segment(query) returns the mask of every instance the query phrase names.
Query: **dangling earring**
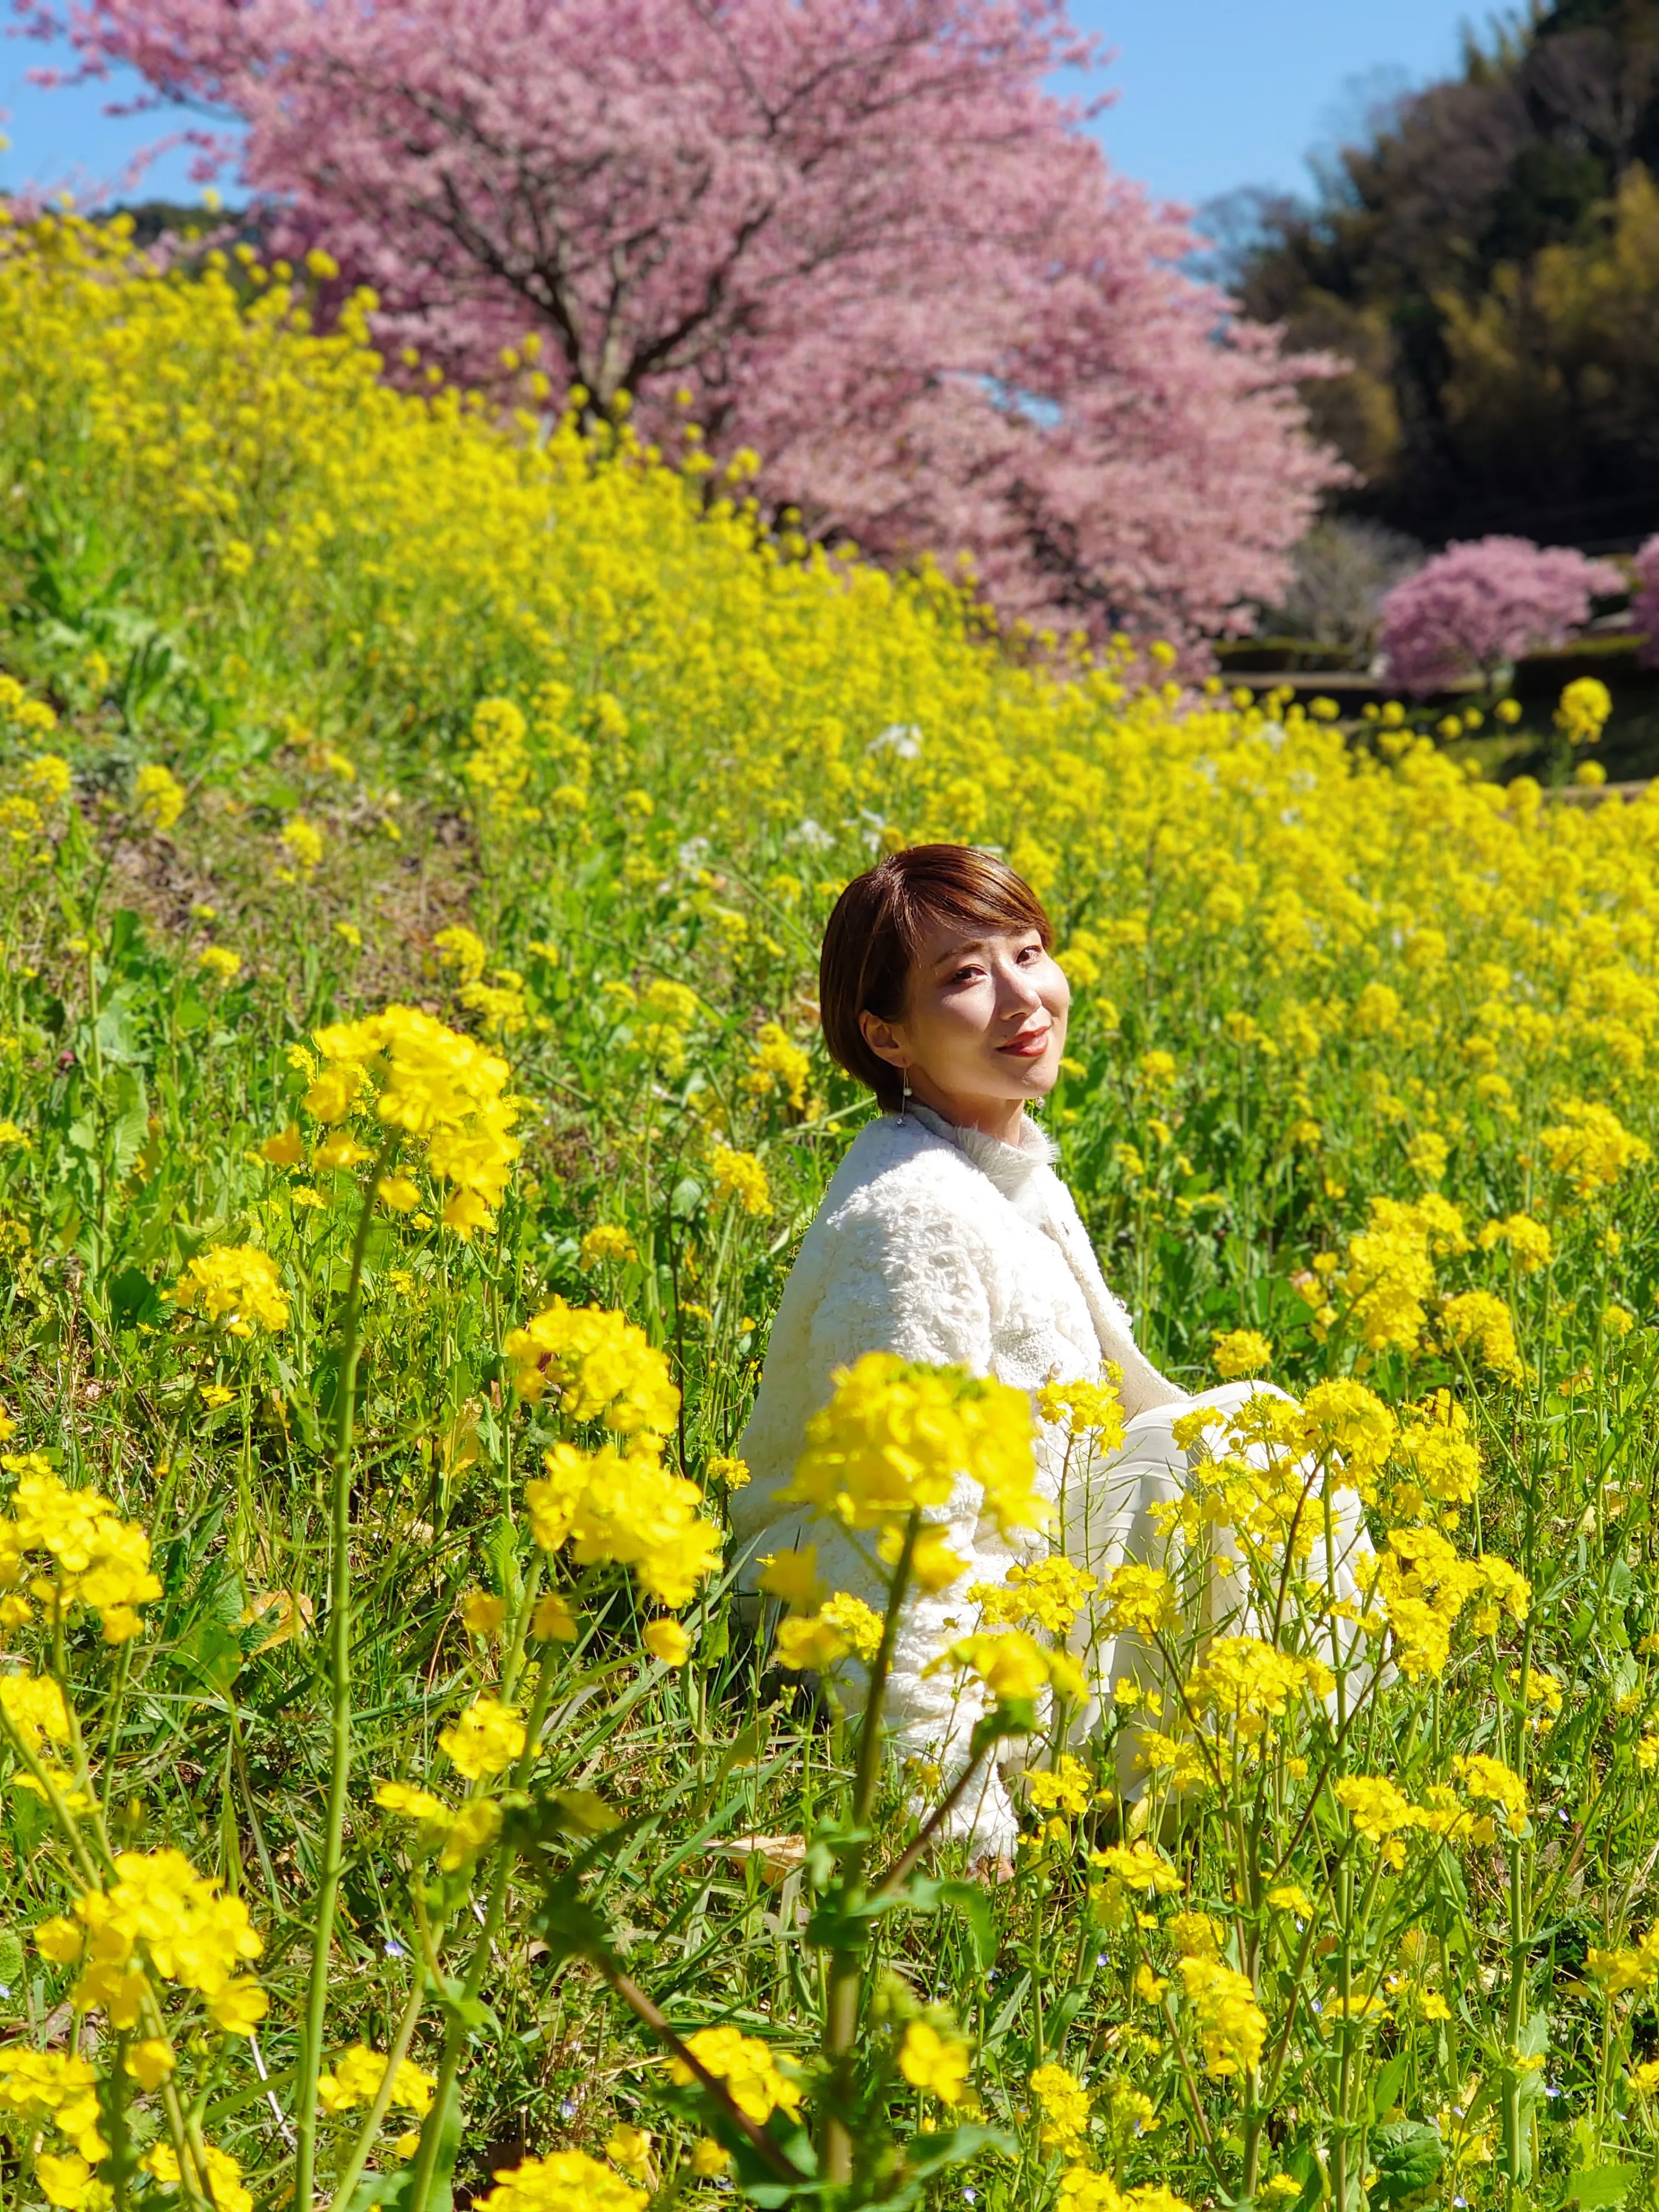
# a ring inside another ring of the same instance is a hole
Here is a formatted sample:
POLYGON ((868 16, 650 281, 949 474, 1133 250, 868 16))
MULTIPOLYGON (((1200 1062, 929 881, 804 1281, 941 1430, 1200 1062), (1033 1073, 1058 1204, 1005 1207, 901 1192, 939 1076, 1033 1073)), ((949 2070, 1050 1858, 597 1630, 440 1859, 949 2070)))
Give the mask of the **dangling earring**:
POLYGON ((901 1106, 897 1119, 900 1125, 905 1124, 908 1106, 912 1096, 911 1087, 908 1080, 908 1069, 902 1071, 902 1083, 901 1106))

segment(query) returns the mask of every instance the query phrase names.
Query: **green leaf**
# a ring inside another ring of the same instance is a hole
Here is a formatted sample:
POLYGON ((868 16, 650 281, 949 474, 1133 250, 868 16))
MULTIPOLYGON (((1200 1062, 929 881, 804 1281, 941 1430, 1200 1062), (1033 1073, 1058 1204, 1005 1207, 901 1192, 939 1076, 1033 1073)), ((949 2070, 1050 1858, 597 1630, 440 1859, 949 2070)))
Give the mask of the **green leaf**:
POLYGON ((132 1064, 143 1060, 143 1041, 139 1019, 132 1005, 133 988, 124 984, 106 1001, 99 1014, 96 1027, 97 1042, 106 1064, 132 1064))
POLYGON ((862 1897, 851 1905, 832 1889, 807 1929, 807 1941, 827 1948, 857 1948, 868 1941, 870 1924, 895 1912, 909 1911, 926 1915, 945 1906, 963 1911, 981 1966, 994 1962, 996 1951, 994 1922, 988 1895, 980 1884, 916 1876, 896 1892, 862 1897))
POLYGON ((1443 2164, 1443 2151, 1437 2130, 1423 2123, 1407 2120, 1385 2124, 1370 2131, 1369 2147, 1376 2173, 1368 2192, 1374 2202, 1395 2204, 1432 2186, 1443 2164))
POLYGON ((760 2212, 781 2212, 829 2197, 841 2204, 851 2192, 820 2176, 811 2137, 799 2123, 790 2124, 782 2113, 775 2113, 765 2131, 795 2168, 799 2179, 784 2182, 761 2158, 749 2141, 721 2116, 705 2111, 699 2117, 732 2154, 743 2203, 754 2204, 760 2212))
POLYGON ((148 1136, 149 1102, 142 1074, 124 1066, 114 1070, 111 1087, 113 1108, 107 1138, 109 1171, 113 1179, 123 1179, 129 1174, 143 1149, 148 1136))
POLYGON ((1629 2163, 1613 2163, 1574 2172, 1569 2179, 1567 2192, 1569 2200, 1581 2208, 1581 2212, 1596 2212, 1596 2209, 1620 2204, 1641 2175, 1641 2166, 1629 2163))
POLYGON ((998 1950, 995 1916, 989 1891, 983 1883, 968 1881, 941 1884, 941 1901, 952 1905, 961 1911, 967 1924, 977 1965, 982 1972, 994 1966, 998 1950))
POLYGON ((239 1586, 227 1577, 210 1590, 198 1594, 198 1615, 172 1655, 181 1667, 212 1691, 226 1693, 246 1661, 241 1620, 242 1600, 239 1586))
POLYGON ((1370 2107, 1373 2116, 1386 2114, 1397 2102, 1409 2068, 1410 2052, 1399 2052, 1382 2068, 1374 2081, 1370 2093, 1370 2107))
POLYGON ((984 2150, 993 2149, 1010 2157, 1017 2155, 1018 2147, 1012 2138, 979 2124, 964 2124, 951 2130, 914 2136, 903 2146, 904 2164, 910 2175, 928 2178, 974 2158, 984 2150))
POLYGON ((607 1833, 620 1825, 621 1816, 596 1793, 580 1789, 553 1792, 545 1804, 556 1809, 557 1823, 569 1832, 589 1837, 607 1833))
POLYGON ((971 1756, 975 1757, 997 1741, 1035 1734, 1040 1717, 1035 1701, 1011 1698, 1001 1700, 976 1723, 971 1741, 971 1756))
POLYGON ((763 1712, 747 1723, 722 1754, 716 1769, 714 1788, 718 1789, 737 1765, 757 1764, 765 1755, 769 1738, 770 1717, 763 1712))
POLYGON ((349 2202, 349 2212, 369 2212, 370 2207, 385 2207, 385 2212, 396 2212, 406 2201, 413 2176, 412 2166, 404 2166, 387 2172, 362 2174, 357 2182, 349 2202))
POLYGON ((31 1856, 53 1823, 50 1808, 33 1791, 14 1787, 10 1794, 10 1827, 20 1856, 26 1860, 31 1856))
POLYGON ((147 1276, 137 1267, 129 1267, 121 1270, 106 1286, 112 1325, 118 1328, 131 1329, 142 1320, 153 1320, 163 1309, 158 1291, 147 1276))
POLYGON ((848 1912, 831 1905, 813 1913, 804 1931, 805 1942, 811 1948, 848 1954, 864 1951, 871 1941, 873 1922, 878 1915, 867 1912, 848 1912))
POLYGON ((144 948, 144 925, 142 918, 134 909, 121 908, 110 917, 105 954, 111 972, 129 969, 133 963, 127 956, 132 953, 143 954, 144 948))
POLYGON ((983 2040, 981 2048, 994 2048, 1006 2035, 1024 2004, 1030 1989, 1031 1977, 1029 1970, 1022 1972, 1013 1984, 993 2022, 988 2034, 983 2040))
POLYGON ((1294 2199, 1280 2201, 1277 2212, 1310 2212, 1325 2194, 1326 2178, 1314 2137, 1305 2132, 1295 2136, 1279 2158, 1283 2172, 1299 2185, 1299 2193, 1294 2199))
POLYGON ((550 1966, 573 1956, 607 1960, 611 1955, 611 1933, 605 1920, 581 1898, 574 1881, 564 1880, 550 1884, 537 1917, 537 1931, 549 1945, 550 1966))
POLYGON ((514 1523, 503 1515, 497 1517, 485 1540, 484 1549, 495 1580, 496 1589, 515 1604, 522 1595, 523 1583, 518 1563, 517 1533, 514 1523))

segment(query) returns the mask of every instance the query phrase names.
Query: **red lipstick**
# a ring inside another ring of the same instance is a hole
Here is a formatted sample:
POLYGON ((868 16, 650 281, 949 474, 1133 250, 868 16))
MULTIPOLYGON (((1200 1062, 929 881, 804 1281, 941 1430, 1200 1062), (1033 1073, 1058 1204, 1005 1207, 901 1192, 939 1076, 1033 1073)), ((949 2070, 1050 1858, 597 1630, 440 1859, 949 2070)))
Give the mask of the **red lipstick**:
POLYGON ((1039 1030, 1022 1032, 998 1048, 1001 1052, 1015 1056, 1030 1058, 1038 1057, 1045 1048, 1050 1034, 1048 1027, 1039 1030))

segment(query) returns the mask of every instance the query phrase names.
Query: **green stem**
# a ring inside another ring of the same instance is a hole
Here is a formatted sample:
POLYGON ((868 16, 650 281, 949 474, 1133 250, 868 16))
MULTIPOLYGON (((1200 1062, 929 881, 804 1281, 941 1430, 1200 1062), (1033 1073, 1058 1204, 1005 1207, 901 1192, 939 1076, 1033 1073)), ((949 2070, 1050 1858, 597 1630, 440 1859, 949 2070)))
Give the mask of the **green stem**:
POLYGON ((1226 2179, 1218 2156, 1216 2143, 1204 2111, 1202 2100, 1185 2045, 1180 2034, 1173 2008, 1166 1994, 1161 1998, 1161 2006, 1188 2094, 1190 2109, 1208 2164, 1218 2184, 1224 2187, 1226 2179))
POLYGON ((970 1747, 968 1760, 957 1779, 921 1829, 872 1891, 872 1899, 893 1894, 921 1860, 981 1771, 985 1752, 975 1741, 970 1747))
MULTIPOLYGON (((477 1999, 505 1912, 512 1854, 505 1845, 497 1845, 484 1918, 462 1984, 459 2002, 451 2001, 432 2106, 424 2124, 408 2197, 409 2212, 423 2212, 435 2175, 439 2142, 452 2088, 465 2045, 467 2031, 459 2008, 477 1999)), ((538 1741, 556 1679, 556 1668, 544 1662, 526 1719, 525 1747, 508 1778, 508 1788, 521 1791, 526 1785, 538 1751, 538 1741)), ((441 1993, 445 1979, 436 1975, 441 1993)))
POLYGON ((744 2135, 752 2148, 773 2172, 786 2181, 800 2185, 805 2179, 758 2124, 736 2104, 726 2082, 713 2074, 678 2036, 658 2006, 613 1960, 597 1956, 595 1962, 612 1989, 643 2023, 653 2031, 721 2110, 727 2120, 744 2135))
POLYGON ((114 2212, 127 2212, 131 2164, 127 2123, 127 2097, 125 2090, 125 2061, 131 2041, 130 2030, 118 2032, 110 2075, 109 2123, 110 2155, 106 2172, 114 2196, 114 2212))
POLYGON ((392 2100, 398 2071, 406 2057, 427 1999, 422 1975, 417 1971, 388 2054, 385 2075, 345 2162, 331 2201, 331 2212, 343 2212, 392 2100))
POLYGON ((105 1722, 106 1737, 109 1747, 102 1802, 102 1817, 106 1826, 111 1817, 112 1795, 118 1764, 123 1706, 131 1669, 132 1644, 131 1639, 121 1646, 115 1683, 105 1722))
POLYGON ((1345 1865, 1335 1885, 1337 1910, 1340 1935, 1337 1957, 1337 1982, 1341 2007, 1339 2046, 1336 2124, 1332 2134, 1335 2212, 1347 2212, 1347 2179, 1349 2162, 1349 2118, 1352 2083, 1353 2030, 1348 2005, 1352 1994, 1352 1869, 1345 1865))
POLYGON ((341 1330, 331 1489, 330 1626, 331 1710, 331 1769, 323 1863, 313 1930, 312 1965, 298 2074, 296 2167, 293 2201, 297 2212, 310 2212, 313 2203, 317 2124, 317 2084, 321 2073, 334 1917, 343 1860, 343 1837, 350 1760, 350 1475, 356 1374, 360 1351, 362 1277, 378 1185, 400 1139, 395 1131, 385 1139, 372 1164, 356 1232, 341 1330))
MULTIPOLYGON (((882 1726, 887 1683, 903 1602, 921 1522, 919 1510, 911 1510, 890 1592, 880 1644, 872 1664, 855 1770, 852 1816, 853 1838, 842 1855, 841 1887, 844 1920, 863 1900, 863 1871, 867 1846, 865 1836, 881 1771, 882 1726)), ((830 2097, 844 2090, 848 2063, 856 2039, 862 1992, 864 1957, 862 1948, 840 1948, 830 1953, 823 2050, 830 2069, 830 2097)), ((852 2139, 844 2124, 831 2113, 823 2128, 824 2173, 831 2182, 845 2183, 852 2179, 852 2139)))
POLYGON ((1243 2104, 1243 2178, 1240 2192, 1243 2198, 1253 2198, 1259 2179, 1260 2145, 1264 2117, 1260 2100, 1260 2069, 1250 2068, 1244 2076, 1243 2104))

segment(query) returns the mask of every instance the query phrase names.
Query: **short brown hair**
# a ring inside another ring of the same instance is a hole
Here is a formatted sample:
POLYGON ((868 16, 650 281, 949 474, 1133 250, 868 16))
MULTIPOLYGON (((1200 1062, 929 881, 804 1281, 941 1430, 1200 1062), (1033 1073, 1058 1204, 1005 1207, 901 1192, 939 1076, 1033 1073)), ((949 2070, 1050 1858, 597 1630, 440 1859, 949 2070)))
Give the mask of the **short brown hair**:
POLYGON ((898 1110, 903 1092, 902 1074, 875 1054, 863 1036, 859 1016, 866 1012, 888 1021, 902 1016, 915 956, 929 926, 942 921, 1009 931, 1035 930, 1047 951, 1054 936, 1048 916, 1031 888, 999 856, 974 848, 942 843, 916 846, 890 855, 845 886, 825 930, 820 960, 819 993, 823 1032, 829 1054, 846 1071, 873 1091, 884 1111, 898 1110))

